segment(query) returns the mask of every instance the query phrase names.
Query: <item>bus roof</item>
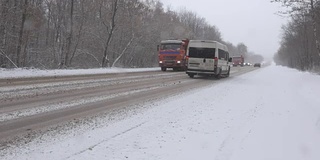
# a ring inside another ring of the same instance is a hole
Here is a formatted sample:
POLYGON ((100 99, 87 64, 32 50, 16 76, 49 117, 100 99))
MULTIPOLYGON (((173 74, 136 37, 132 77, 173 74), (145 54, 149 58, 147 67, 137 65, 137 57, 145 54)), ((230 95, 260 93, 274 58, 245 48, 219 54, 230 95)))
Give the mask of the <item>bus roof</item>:
POLYGON ((228 51, 228 50, 227 46, 217 41, 207 40, 190 40, 189 45, 189 46, 194 47, 201 47, 199 46, 203 47, 216 48, 222 49, 226 51, 228 51))

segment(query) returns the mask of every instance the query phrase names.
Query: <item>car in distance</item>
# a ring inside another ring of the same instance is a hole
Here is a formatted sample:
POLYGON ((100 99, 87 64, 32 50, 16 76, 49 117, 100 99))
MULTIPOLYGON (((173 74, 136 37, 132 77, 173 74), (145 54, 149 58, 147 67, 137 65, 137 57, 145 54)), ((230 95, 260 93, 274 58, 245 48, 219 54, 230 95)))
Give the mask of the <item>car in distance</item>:
POLYGON ((256 63, 255 62, 254 67, 261 67, 261 64, 260 63, 256 63))

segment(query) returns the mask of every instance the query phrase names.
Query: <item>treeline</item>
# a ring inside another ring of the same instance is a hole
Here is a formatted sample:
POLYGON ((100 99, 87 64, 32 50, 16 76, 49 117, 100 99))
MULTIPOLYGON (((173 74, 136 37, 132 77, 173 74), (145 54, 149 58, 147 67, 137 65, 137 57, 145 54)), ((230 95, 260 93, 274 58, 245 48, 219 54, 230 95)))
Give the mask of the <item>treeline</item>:
POLYGON ((320 72, 320 47, 319 43, 320 37, 320 26, 319 28, 320 20, 320 3, 313 0, 299 1, 276 1, 280 2, 288 7, 292 7, 288 11, 283 13, 291 16, 289 23, 282 27, 282 36, 281 45, 277 53, 275 54, 274 59, 277 65, 282 65, 297 69, 303 71, 311 71, 320 72))
MULTIPOLYGON (((169 8, 165 8, 163 4, 157 0, 146 0, 142 1, 138 0, 0 0, 0 65, 2 68, 25 67, 30 67, 46 69, 61 68, 85 68, 108 67, 116 66, 119 67, 147 67, 158 66, 156 47, 162 39, 180 39, 184 38, 195 39, 202 39, 222 41, 221 34, 217 27, 207 23, 205 19, 190 11, 184 10, 174 11, 169 8)), ((241 43, 236 46, 230 43, 225 42, 228 46, 232 55, 247 54, 247 46, 241 43)))

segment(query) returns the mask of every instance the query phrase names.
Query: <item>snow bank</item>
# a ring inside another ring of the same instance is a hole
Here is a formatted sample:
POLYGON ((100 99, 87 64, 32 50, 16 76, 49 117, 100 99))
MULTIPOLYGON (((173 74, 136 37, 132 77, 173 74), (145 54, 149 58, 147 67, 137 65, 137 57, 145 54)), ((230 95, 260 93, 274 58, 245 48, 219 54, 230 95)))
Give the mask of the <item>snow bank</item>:
POLYGON ((98 74, 111 73, 115 73, 132 72, 151 71, 155 71, 160 70, 158 66, 157 68, 107 68, 87 69, 71 69, 49 70, 29 69, 20 69, 22 68, 16 69, 0 69, 0 79, 13 78, 19 78, 36 77, 53 76, 57 76, 78 75, 98 74))

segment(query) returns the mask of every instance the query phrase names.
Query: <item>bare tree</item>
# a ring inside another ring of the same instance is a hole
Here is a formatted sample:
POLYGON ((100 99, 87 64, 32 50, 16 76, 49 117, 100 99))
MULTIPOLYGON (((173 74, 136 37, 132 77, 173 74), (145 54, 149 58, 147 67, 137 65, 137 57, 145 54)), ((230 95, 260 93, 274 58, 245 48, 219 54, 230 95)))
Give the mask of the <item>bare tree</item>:
POLYGON ((282 14, 290 14, 288 15, 302 14, 305 16, 310 16, 312 21, 313 32, 316 46, 319 57, 320 55, 320 43, 316 24, 317 24, 316 20, 318 15, 317 16, 316 11, 315 4, 319 4, 317 0, 274 0, 271 2, 276 2, 280 3, 285 7, 289 8, 291 9, 286 12, 282 12, 282 14))
POLYGON ((248 51, 248 47, 243 43, 239 43, 237 46, 238 54, 242 55, 242 56, 246 57, 248 51))
POLYGON ((67 37, 66 50, 65 57, 65 61, 64 65, 67 67, 69 64, 69 56, 71 53, 71 47, 73 40, 72 42, 73 38, 73 22, 74 6, 74 0, 70 0, 70 25, 68 29, 66 29, 70 31, 69 32, 67 37))
MULTIPOLYGON (((130 1, 132 2, 128 2, 123 5, 124 9, 126 10, 127 16, 128 18, 129 16, 129 21, 130 27, 128 27, 131 31, 131 37, 126 46, 124 47, 123 48, 121 52, 118 56, 114 61, 111 66, 112 67, 116 66, 115 65, 119 60, 125 53, 128 49, 132 43, 135 37, 135 31, 134 24, 133 20, 137 20, 136 19, 133 14, 131 10, 135 10, 136 8, 134 7, 138 7, 139 3, 138 5, 139 2, 135 0, 130 1)), ((136 14, 135 14, 135 16, 140 16, 136 14)))
POLYGON ((21 17, 20 29, 19 33, 19 37, 17 45, 17 50, 16 52, 17 58, 16 62, 19 68, 20 67, 22 66, 21 58, 22 60, 21 55, 23 42, 24 30, 25 23, 27 14, 28 0, 24 0, 24 2, 22 6, 23 10, 21 17))
POLYGON ((71 67, 73 59, 82 40, 83 33, 85 25, 85 22, 87 18, 86 18, 87 16, 85 10, 85 0, 81 0, 80 2, 79 0, 79 6, 80 10, 77 16, 78 21, 77 24, 78 28, 77 35, 76 35, 74 40, 75 42, 71 57, 70 58, 69 64, 71 67))
POLYGON ((282 40, 280 48, 274 58, 277 64, 284 65, 301 70, 319 70, 316 68, 320 68, 320 50, 319 37, 318 33, 320 20, 319 16, 320 14, 319 2, 315 0, 302 1, 294 0, 276 0, 272 2, 280 2, 284 6, 289 8, 286 12, 281 13, 289 15, 291 20, 287 25, 283 27, 283 33, 282 40))
MULTIPOLYGON (((8 19, 8 12, 9 0, 5 0, 7 1, 2 1, 0 4, 1 11, 0 16, 0 48, 2 51, 2 52, 6 50, 7 38, 7 24, 6 26, 8 19)), ((0 55, 0 67, 6 67, 6 58, 9 58, 6 56, 4 56, 3 53, 1 57, 0 55)))
POLYGON ((109 46, 112 39, 112 38, 116 25, 115 20, 116 22, 116 16, 118 8, 118 0, 112 0, 111 5, 111 14, 110 21, 111 21, 108 25, 106 22, 105 16, 103 14, 103 3, 101 4, 100 11, 100 17, 103 24, 106 28, 107 32, 107 39, 105 43, 102 60, 101 67, 105 67, 106 63, 108 56, 107 58, 109 46))
POLYGON ((86 68, 112 66, 139 67, 153 67, 158 65, 158 55, 156 47, 162 39, 206 39, 222 41, 221 34, 217 27, 207 22, 206 19, 190 11, 174 11, 169 7, 165 9, 163 4, 158 0, 74 0, 0 0, 0 63, 1 67, 15 67, 15 64, 19 67, 54 68, 86 68))

